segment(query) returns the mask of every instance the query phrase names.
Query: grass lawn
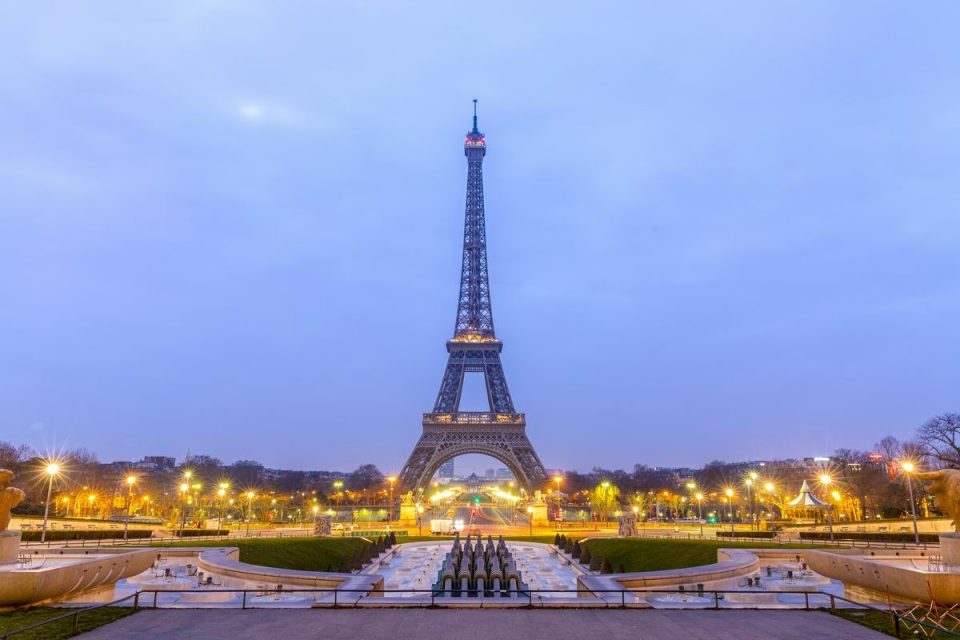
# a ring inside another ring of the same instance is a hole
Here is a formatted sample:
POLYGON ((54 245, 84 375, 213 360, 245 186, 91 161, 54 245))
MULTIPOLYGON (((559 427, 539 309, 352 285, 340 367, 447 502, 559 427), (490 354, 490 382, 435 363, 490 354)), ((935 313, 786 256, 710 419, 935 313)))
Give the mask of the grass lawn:
POLYGON ((241 562, 262 566, 290 569, 318 571, 337 571, 344 558, 350 558, 368 542, 361 538, 334 538, 304 537, 302 538, 261 538, 182 542, 158 544, 151 546, 176 547, 238 547, 241 562))
POLYGON ((614 572, 622 564, 624 571, 631 572, 649 571, 684 568, 717 562, 717 549, 722 548, 798 548, 811 549, 811 545, 790 545, 756 542, 737 542, 706 540, 684 540, 637 538, 624 539, 618 538, 595 538, 586 542, 592 555, 608 559, 614 572))
MULTIPOLYGON (((718 540, 682 540, 647 538, 594 538, 587 541, 592 554, 608 559, 614 572, 622 564, 625 571, 648 571, 681 568, 716 563, 718 548, 796 548, 811 549, 811 545, 788 545, 760 542, 737 542, 718 540)), ((240 549, 240 561, 261 566, 316 571, 338 570, 343 559, 352 557, 366 542, 361 538, 330 538, 305 537, 301 538, 260 538, 160 543, 154 546, 220 547, 234 546, 240 549)), ((506 540, 548 543, 554 543, 554 535, 508 536, 506 540)), ((397 543, 428 541, 450 542, 451 537, 429 536, 400 536, 397 543)), ((583 536, 573 535, 574 540, 583 536)))
MULTIPOLYGON (((0 612, 0 636, 4 633, 36 623, 40 621, 70 612, 71 609, 43 607, 20 611, 0 612)), ((79 632, 82 633, 135 613, 131 607, 103 607, 90 611, 81 613, 79 617, 79 632)), ((70 617, 38 628, 34 630, 13 636, 18 640, 57 640, 73 637, 73 619, 70 617)))
MULTIPOLYGON (((872 610, 851 610, 839 609, 832 613, 838 616, 891 636, 897 637, 891 615, 885 612, 872 610)), ((900 638, 924 637, 924 634, 915 634, 907 630, 901 621, 900 638)), ((946 640, 957 637, 938 632, 926 637, 936 640, 946 640)))

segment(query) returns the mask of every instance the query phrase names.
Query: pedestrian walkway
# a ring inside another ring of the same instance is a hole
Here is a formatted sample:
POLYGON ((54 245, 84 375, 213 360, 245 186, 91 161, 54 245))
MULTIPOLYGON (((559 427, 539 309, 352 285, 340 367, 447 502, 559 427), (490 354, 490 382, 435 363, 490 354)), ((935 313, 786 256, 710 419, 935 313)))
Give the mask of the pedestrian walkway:
POLYGON ((351 610, 223 610, 168 610, 145 610, 84 635, 84 640, 198 640, 236 640, 242 638, 287 638, 301 640, 395 640, 434 638, 449 640, 473 640, 484 635, 515 637, 527 640, 556 640, 573 638, 615 640, 674 639, 693 640, 880 640, 887 636, 824 612, 751 610, 729 611, 655 610, 417 610, 401 609, 351 610))

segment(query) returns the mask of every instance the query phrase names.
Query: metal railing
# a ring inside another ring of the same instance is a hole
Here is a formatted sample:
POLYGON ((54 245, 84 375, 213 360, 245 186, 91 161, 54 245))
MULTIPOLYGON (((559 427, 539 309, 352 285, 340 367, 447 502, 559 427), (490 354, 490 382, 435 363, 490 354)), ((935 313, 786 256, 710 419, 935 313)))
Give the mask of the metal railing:
POLYGON ((0 640, 6 640, 17 635, 69 618, 73 618, 72 627, 73 636, 79 633, 79 628, 80 616, 85 613, 107 607, 116 606, 128 600, 133 599, 135 603, 134 609, 138 609, 137 602, 139 593, 134 593, 119 599, 106 603, 99 604, 79 609, 72 610, 67 613, 42 620, 26 626, 13 629, 0 633, 0 640))
MULTIPOLYGON (((4 640, 61 620, 72 618, 74 635, 79 632, 80 618, 83 614, 106 607, 116 606, 131 600, 134 611, 144 608, 163 609, 158 602, 158 594, 211 593, 241 594, 240 609, 249 609, 248 595, 275 596, 286 594, 314 594, 333 595, 332 601, 322 602, 316 599, 311 607, 348 608, 367 608, 378 599, 390 594, 407 594, 428 596, 405 604, 392 600, 384 606, 429 608, 462 607, 466 601, 489 602, 489 606, 501 607, 514 605, 525 608, 549 608, 551 598, 534 598, 543 594, 563 594, 579 600, 578 604, 595 608, 639 609, 651 608, 649 602, 639 597, 650 594, 667 594, 698 597, 707 609, 722 609, 721 602, 729 594, 767 594, 803 596, 803 610, 837 610, 837 601, 848 604, 847 609, 873 610, 889 616, 897 637, 900 637, 901 628, 906 622, 947 636, 960 638, 960 633, 937 624, 908 615, 892 607, 882 608, 823 591, 791 591, 652 589, 641 590, 623 589, 506 589, 498 591, 503 597, 482 594, 477 590, 454 596, 453 592, 433 589, 356 589, 317 588, 267 590, 261 589, 220 589, 142 590, 113 601, 70 611, 26 626, 0 633, 0 640, 4 640), (818 598, 829 606, 811 606, 811 595, 818 598), (144 606, 143 599, 153 593, 152 605, 144 606), (348 594, 354 597, 344 600, 343 596, 348 594), (362 605, 361 600, 373 596, 362 605), (588 601, 584 595, 594 596, 588 601)), ((570 607, 570 601, 559 601, 553 604, 559 607, 570 607)))

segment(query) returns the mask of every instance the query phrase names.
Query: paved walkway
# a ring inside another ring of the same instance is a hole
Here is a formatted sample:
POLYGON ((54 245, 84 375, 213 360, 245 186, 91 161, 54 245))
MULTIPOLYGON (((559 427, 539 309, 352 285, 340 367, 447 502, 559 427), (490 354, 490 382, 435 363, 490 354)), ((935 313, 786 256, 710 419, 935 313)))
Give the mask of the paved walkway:
POLYGON ((345 610, 178 610, 169 609, 143 611, 81 636, 86 640, 178 640, 236 640, 252 638, 299 640, 395 640, 441 638, 445 640, 473 640, 487 634, 531 640, 561 640, 569 638, 600 638, 611 640, 878 640, 890 637, 823 612, 785 611, 601 610, 413 610, 409 609, 345 610))

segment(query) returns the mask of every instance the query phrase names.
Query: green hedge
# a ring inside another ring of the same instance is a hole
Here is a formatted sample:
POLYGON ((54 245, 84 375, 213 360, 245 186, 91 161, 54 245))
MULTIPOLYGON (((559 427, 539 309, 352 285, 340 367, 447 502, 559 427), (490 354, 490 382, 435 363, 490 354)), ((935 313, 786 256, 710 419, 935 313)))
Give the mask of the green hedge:
POLYGON ((736 532, 722 531, 718 531, 716 534, 717 537, 732 538, 745 538, 768 539, 772 539, 776 537, 777 533, 774 531, 740 531, 736 532))
POLYGON ((173 530, 171 533, 176 537, 186 538, 187 537, 216 536, 225 536, 229 535, 229 530, 218 529, 220 530, 212 529, 184 529, 182 530, 173 530))
MULTIPOLYGON (((834 530, 833 540, 840 540, 874 542, 912 543, 916 540, 912 532, 887 533, 875 532, 842 532, 834 530)), ((803 530, 799 535, 802 540, 830 540, 830 533, 818 531, 812 532, 803 530)), ((939 534, 933 533, 920 533, 919 537, 920 543, 939 544, 939 534)))
MULTIPOLYGON (((97 540, 123 538, 124 534, 123 529, 67 531, 69 530, 47 530, 45 538, 48 541, 83 540, 97 540)), ((143 539, 152 537, 152 530, 130 529, 127 533, 127 539, 143 539)), ((24 531, 21 540, 27 542, 37 542, 41 540, 41 531, 24 531)))

